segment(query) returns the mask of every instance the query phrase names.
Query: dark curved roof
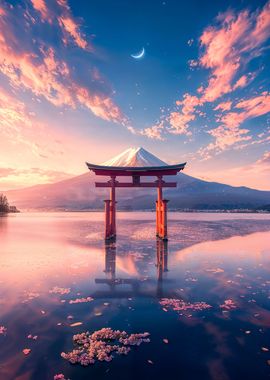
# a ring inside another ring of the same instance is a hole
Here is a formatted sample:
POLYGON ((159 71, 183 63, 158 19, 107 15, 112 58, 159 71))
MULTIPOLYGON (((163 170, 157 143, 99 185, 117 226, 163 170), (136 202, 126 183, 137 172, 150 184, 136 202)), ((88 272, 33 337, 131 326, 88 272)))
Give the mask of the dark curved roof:
POLYGON ((129 167, 109 166, 97 165, 86 162, 87 167, 98 175, 120 175, 125 176, 123 175, 129 176, 136 175, 149 175, 147 176, 156 175, 173 175, 180 171, 184 169, 186 163, 177 164, 173 165, 155 166, 147 167, 129 167))

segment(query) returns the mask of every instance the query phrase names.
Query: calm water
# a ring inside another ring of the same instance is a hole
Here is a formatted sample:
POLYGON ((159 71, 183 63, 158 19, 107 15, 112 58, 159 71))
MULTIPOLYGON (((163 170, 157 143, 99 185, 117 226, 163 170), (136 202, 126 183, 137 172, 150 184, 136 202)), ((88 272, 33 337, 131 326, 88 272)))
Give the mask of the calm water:
POLYGON ((103 239, 103 213, 35 213, 12 215, 0 218, 0 325, 7 329, 0 337, 0 380, 48 380, 61 373, 71 380, 88 379, 184 379, 270 379, 270 215, 231 214, 172 214, 169 225, 170 239, 168 244, 157 243, 155 237, 154 213, 119 213, 117 243, 105 246, 103 239), (149 331, 151 342, 133 348, 127 356, 118 355, 110 362, 99 362, 85 368, 78 365, 72 365, 60 356, 62 351, 67 352, 73 349, 72 338, 74 334, 88 330, 92 332, 103 327, 124 330, 130 333, 149 331), (179 312, 159 303, 164 298, 180 299, 187 303, 205 302, 212 307, 205 310, 188 309, 179 312), (92 296, 93 301, 85 303, 70 303, 68 301, 92 296), (230 299, 235 307, 230 310, 223 303, 230 299), (70 289, 69 294, 58 294, 59 288, 70 289), (23 349, 32 349, 28 356, 23 353, 23 349), (28 334, 37 335, 37 339, 29 339, 28 334))

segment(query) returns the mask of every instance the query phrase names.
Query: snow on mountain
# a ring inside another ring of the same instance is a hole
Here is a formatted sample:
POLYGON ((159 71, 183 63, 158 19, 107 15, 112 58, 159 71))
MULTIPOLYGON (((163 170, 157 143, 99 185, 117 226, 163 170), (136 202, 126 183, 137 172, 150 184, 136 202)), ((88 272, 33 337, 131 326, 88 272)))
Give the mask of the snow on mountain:
POLYGON ((168 165, 163 161, 159 159, 159 158, 147 151, 141 147, 133 147, 126 150, 120 154, 113 158, 103 163, 102 165, 108 166, 131 167, 142 167, 157 166, 161 166, 168 165))

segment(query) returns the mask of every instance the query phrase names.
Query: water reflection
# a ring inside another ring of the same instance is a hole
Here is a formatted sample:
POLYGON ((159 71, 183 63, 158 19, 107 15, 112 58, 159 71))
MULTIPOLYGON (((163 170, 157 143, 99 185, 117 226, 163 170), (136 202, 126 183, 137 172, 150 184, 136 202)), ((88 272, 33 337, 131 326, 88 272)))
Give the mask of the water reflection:
POLYGON ((119 219, 119 236, 117 242, 104 245, 102 220, 95 219, 95 214, 20 215, 0 221, 1 248, 0 253, 0 324, 7 327, 7 335, 0 336, 0 380, 52 380, 55 373, 63 373, 72 380, 85 380, 91 378, 120 380, 124 379, 177 378, 181 367, 181 379, 219 379, 267 379, 269 374, 270 347, 270 220, 247 220, 226 219, 222 216, 212 220, 197 220, 185 220, 183 215, 171 222, 169 243, 153 239, 154 224, 149 215, 145 220, 145 214, 138 214, 138 220, 119 219), (70 365, 61 359, 60 352, 72 348, 72 335, 88 329, 92 331, 104 327, 110 327, 131 332, 150 331, 152 340, 149 346, 139 348, 126 357, 117 358, 111 363, 100 363, 86 369, 70 365), (203 301, 212 306, 209 310, 197 312, 189 311, 181 315, 173 310, 165 310, 159 303, 161 298, 174 298, 193 303, 203 301), (227 298, 235 301, 237 309, 225 312, 220 307, 227 298), (69 301, 93 296, 92 302, 76 304, 69 301), (54 293, 50 291, 55 287, 70 289, 69 293, 54 293), (31 353, 26 358, 21 351, 25 348, 31 348, 31 353), (37 341, 28 340, 28 334, 39 335, 37 341), (81 322, 79 326, 70 326, 75 322, 81 322), (169 344, 164 344, 164 338, 168 340, 169 344), (46 351, 47 361, 43 358, 46 351), (268 351, 261 351, 264 346, 268 351))
MULTIPOLYGON (((127 293, 118 290, 119 287, 123 288, 126 284, 129 288, 129 296, 144 296, 149 295, 149 288, 145 292, 143 288, 148 284, 152 284, 155 280, 150 277, 140 276, 139 278, 121 277, 116 275, 117 261, 117 246, 115 242, 105 243, 104 268, 105 278, 95 278, 95 283, 99 285, 107 285, 110 291, 98 291, 92 296, 97 297, 103 297, 107 296, 114 297, 118 297, 122 294, 123 298, 127 296, 127 293)), ((157 269, 156 281, 157 285, 157 297, 161 296, 162 292, 162 288, 163 274, 168 272, 168 241, 164 241, 160 239, 156 239, 156 261, 155 265, 157 269)), ((134 262, 132 266, 133 268, 134 262)))

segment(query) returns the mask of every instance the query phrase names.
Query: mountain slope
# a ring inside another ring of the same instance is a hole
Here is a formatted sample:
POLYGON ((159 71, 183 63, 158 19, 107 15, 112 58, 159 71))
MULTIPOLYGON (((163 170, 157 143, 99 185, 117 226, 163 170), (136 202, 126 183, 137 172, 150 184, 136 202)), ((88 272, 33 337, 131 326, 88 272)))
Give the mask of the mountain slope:
MULTIPOLYGON (((203 181, 187 175, 183 173, 179 173, 176 177, 178 187, 164 191, 164 196, 170 200, 169 207, 172 209, 205 209, 209 210, 214 209, 257 208, 269 203, 270 197, 270 191, 262 191, 251 189, 244 187, 234 187, 218 183, 203 181)), ((96 189, 94 185, 96 179, 93 173, 86 173, 79 176, 52 184, 41 185, 23 189, 9 191, 5 192, 11 204, 15 205, 20 209, 44 209, 48 210, 55 209, 80 210, 89 209, 98 209, 103 207, 103 199, 108 197, 108 189, 96 189)), ((118 209, 149 209, 154 208, 156 193, 155 189, 117 189, 118 209)))
MULTIPOLYGON (((203 209, 207 210, 224 209, 257 209, 270 203, 270 191, 261 191, 244 187, 235 187, 219 183, 203 181, 180 172, 175 178, 164 178, 170 180, 176 180, 178 184, 177 188, 172 188, 164 191, 164 197, 170 200, 169 209, 203 209)), ((76 177, 52 184, 40 185, 22 189, 9 191, 5 192, 11 204, 15 205, 22 210, 28 209, 51 210, 55 209, 64 210, 74 210, 97 209, 103 208, 103 199, 108 198, 109 189, 95 188, 94 183, 97 179, 92 171, 76 177)), ((118 209, 153 209, 155 206, 156 190, 144 188, 136 189, 130 187, 125 189, 117 189, 117 193, 118 209)), ((103 164, 114 166, 156 166, 165 165, 167 164, 142 148, 131 148, 103 164)), ((108 178, 98 177, 99 181, 108 180, 108 178)), ((153 180, 153 177, 147 180, 153 180)))

